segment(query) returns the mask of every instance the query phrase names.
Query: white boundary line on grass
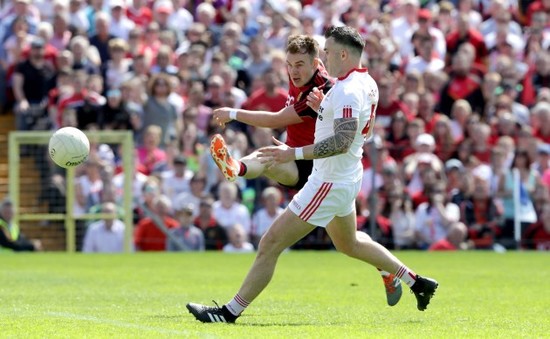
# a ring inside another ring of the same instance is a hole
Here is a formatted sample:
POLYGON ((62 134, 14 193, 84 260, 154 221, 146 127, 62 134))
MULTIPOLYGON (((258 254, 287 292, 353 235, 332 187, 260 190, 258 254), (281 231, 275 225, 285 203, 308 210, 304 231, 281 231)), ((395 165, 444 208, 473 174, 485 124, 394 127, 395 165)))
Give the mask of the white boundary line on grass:
POLYGON ((141 325, 133 323, 128 323, 110 319, 105 319, 87 315, 82 315, 70 313, 62 312, 47 312, 46 315, 53 317, 92 322, 100 324, 110 325, 125 328, 129 328, 141 330, 148 331, 156 332, 160 334, 179 335, 184 335, 188 336, 193 334, 208 337, 215 337, 210 334, 204 333, 205 332, 182 330, 184 331, 168 329, 160 327, 156 327, 141 325))

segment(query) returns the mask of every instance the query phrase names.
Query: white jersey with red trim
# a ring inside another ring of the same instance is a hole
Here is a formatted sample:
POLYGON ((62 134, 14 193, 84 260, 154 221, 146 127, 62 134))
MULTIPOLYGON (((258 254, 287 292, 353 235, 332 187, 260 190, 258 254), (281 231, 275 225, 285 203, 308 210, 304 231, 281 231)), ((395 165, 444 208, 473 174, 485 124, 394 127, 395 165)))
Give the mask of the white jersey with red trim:
POLYGON ((325 182, 332 182, 349 183, 361 180, 363 172, 363 168, 361 162, 364 140, 372 134, 379 96, 377 84, 365 68, 351 70, 346 76, 339 78, 331 89, 325 96, 319 108, 315 132, 315 144, 334 135, 334 119, 357 117, 358 121, 358 129, 348 152, 338 155, 314 160, 314 169, 311 173, 325 182))

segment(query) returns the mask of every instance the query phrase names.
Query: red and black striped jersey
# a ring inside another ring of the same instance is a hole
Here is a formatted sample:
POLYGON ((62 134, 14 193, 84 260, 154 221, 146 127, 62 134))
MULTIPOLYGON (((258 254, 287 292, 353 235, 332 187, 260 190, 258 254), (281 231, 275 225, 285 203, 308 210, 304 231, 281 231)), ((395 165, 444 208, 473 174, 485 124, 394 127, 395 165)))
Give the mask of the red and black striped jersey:
POLYGON ((286 143, 291 147, 301 147, 314 143, 315 126, 317 114, 312 108, 307 105, 306 100, 309 93, 316 87, 326 94, 332 86, 334 82, 329 76, 325 68, 320 65, 312 78, 307 84, 301 87, 295 87, 289 78, 289 91, 286 106, 292 105, 298 115, 302 118, 303 122, 296 124, 287 126, 287 138, 286 143))

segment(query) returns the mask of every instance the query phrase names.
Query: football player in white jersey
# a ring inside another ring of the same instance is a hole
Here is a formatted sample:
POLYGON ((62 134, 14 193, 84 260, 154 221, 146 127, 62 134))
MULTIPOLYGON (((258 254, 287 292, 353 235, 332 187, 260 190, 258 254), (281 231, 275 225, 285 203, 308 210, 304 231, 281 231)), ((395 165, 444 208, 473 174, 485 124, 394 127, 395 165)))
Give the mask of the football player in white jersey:
POLYGON ((337 250, 395 275, 411 288, 417 299, 417 307, 421 312, 426 309, 439 284, 435 280, 419 276, 406 266, 383 246, 374 241, 365 233, 356 231, 355 200, 360 189, 362 176, 361 156, 364 139, 372 133, 378 99, 378 87, 365 68, 361 68, 361 58, 364 42, 357 30, 347 26, 329 28, 325 34, 326 67, 330 75, 339 79, 320 104, 316 126, 314 144, 293 148, 279 142, 277 146, 262 148, 259 155, 264 163, 270 166, 300 159, 314 159, 314 169, 306 184, 295 196, 287 208, 275 221, 260 242, 256 258, 249 272, 235 297, 222 307, 214 307, 191 303, 186 306, 197 320, 204 322, 234 322, 246 308, 265 288, 271 280, 279 255, 316 227, 325 227, 337 250))

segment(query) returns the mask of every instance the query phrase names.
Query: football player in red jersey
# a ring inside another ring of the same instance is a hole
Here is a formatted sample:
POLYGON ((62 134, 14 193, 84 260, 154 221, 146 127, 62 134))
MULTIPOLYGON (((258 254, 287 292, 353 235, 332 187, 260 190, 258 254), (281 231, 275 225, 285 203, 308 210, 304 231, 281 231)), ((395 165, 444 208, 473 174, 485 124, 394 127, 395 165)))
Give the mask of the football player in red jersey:
MULTIPOLYGON (((312 37, 305 35, 295 35, 289 37, 286 49, 286 59, 290 86, 286 107, 277 112, 256 111, 228 108, 221 108, 214 110, 213 115, 216 122, 222 126, 234 119, 251 126, 272 128, 274 129, 286 127, 287 131, 287 138, 286 142, 289 146, 296 147, 304 146, 313 143, 317 112, 307 105, 308 94, 316 88, 326 93, 332 86, 333 82, 328 75, 319 57, 319 45, 312 37)), ((227 180, 234 181, 239 175, 251 180, 263 175, 288 187, 299 189, 304 185, 312 171, 313 161, 309 160, 298 160, 268 168, 257 159, 257 151, 238 160, 231 157, 222 136, 218 134, 213 137, 211 144, 211 152, 215 161, 227 180)))

